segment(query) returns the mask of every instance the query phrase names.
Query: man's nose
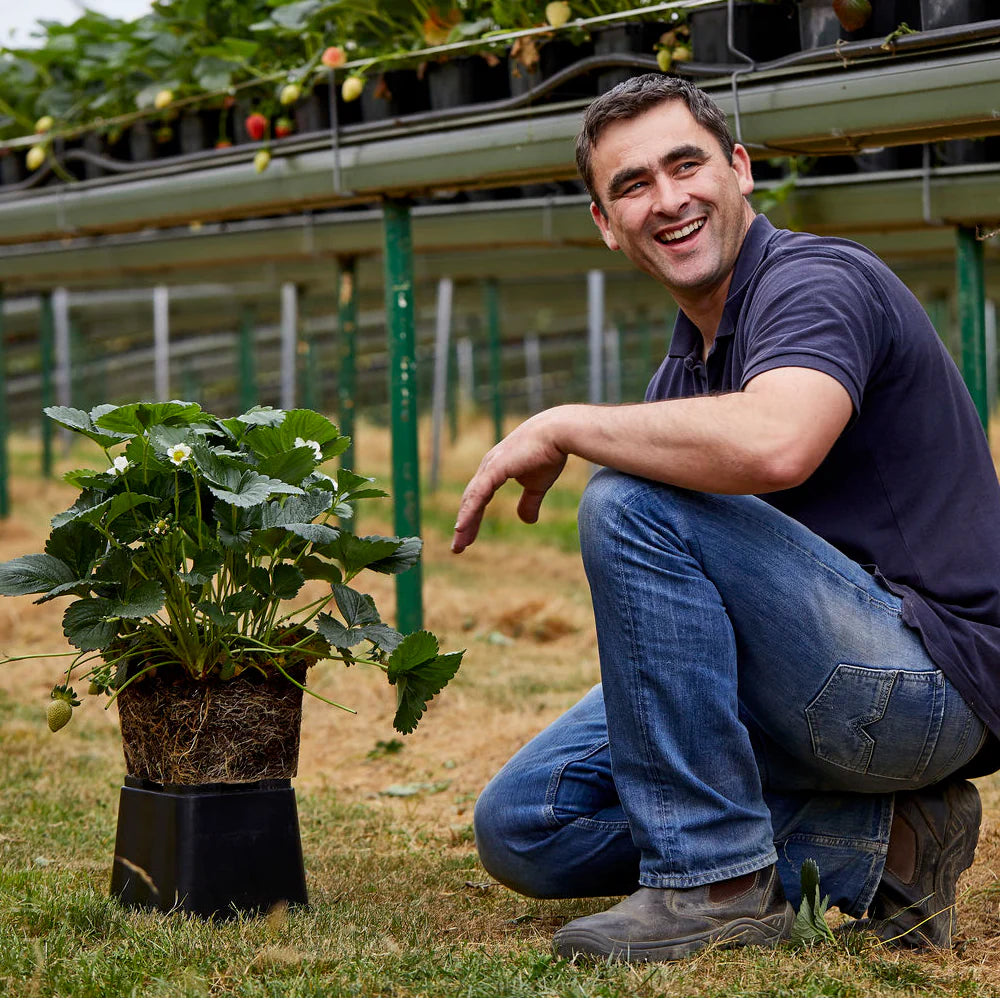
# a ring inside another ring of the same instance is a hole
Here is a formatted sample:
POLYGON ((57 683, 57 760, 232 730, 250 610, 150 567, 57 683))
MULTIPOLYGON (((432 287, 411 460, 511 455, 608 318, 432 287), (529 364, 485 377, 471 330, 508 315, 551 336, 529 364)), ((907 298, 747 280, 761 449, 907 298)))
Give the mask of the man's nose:
POLYGON ((688 200, 688 195, 684 187, 668 175, 661 174, 656 177, 653 187, 653 210, 667 216, 680 215, 688 200))

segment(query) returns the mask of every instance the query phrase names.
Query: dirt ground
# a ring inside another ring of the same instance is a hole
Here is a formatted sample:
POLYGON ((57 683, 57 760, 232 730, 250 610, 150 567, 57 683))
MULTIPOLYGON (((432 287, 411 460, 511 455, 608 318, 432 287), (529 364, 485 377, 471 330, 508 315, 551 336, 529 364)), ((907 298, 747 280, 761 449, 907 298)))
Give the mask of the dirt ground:
MULTIPOLYGON (((505 541, 479 542, 458 558, 448 551, 448 536, 433 527, 424 529, 424 609, 426 626, 438 635, 443 650, 467 649, 460 675, 433 701, 416 734, 399 738, 390 727, 395 698, 380 673, 327 662, 312 670, 310 684, 321 694, 358 710, 354 718, 311 698, 305 700, 298 789, 333 792, 342 802, 360 802, 399 818, 400 825, 415 832, 424 829, 467 840, 473 800, 488 779, 516 749, 580 697, 599 677, 589 594, 578 555, 547 544, 532 544, 531 526, 513 528, 505 541)), ((991 777, 979 782, 984 802, 984 821, 976 865, 962 878, 961 932, 965 948, 940 961, 965 965, 982 983, 993 982, 1000 988, 1000 965, 994 952, 1000 938, 1000 784, 991 777)), ((12 478, 12 516, 0 523, 0 561, 41 550, 49 518, 76 498, 70 488, 29 475, 12 478)), ((60 626, 62 600, 35 607, 29 598, 0 600, 0 652, 7 655, 66 649, 60 626)), ((454 511, 459 491, 488 443, 485 427, 477 425, 447 452, 440 495, 424 498, 426 510, 454 511)), ((42 714, 61 662, 34 660, 0 667, 0 690, 19 700, 37 703, 42 714)), ((388 481, 388 443, 386 433, 368 429, 359 442, 363 471, 388 481)), ((369 575, 354 584, 373 594, 385 620, 393 620, 394 578, 369 575)), ((114 711, 104 712, 98 699, 88 698, 80 722, 99 728, 116 726, 114 711)), ((390 533, 388 500, 382 514, 362 512, 361 533, 390 533)), ((508 488, 494 501, 498 516, 511 521, 516 492, 508 488)), ((590 470, 582 462, 570 465, 563 482, 581 488, 590 470)))

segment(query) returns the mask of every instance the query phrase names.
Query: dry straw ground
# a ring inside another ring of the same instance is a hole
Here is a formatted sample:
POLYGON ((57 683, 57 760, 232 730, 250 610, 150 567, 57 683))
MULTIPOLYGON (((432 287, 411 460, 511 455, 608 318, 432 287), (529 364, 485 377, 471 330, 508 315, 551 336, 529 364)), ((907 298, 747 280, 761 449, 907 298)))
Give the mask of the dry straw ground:
MULTIPOLYGON (((414 893, 437 901, 427 914, 433 946, 473 951, 523 966, 525 947, 545 955, 551 933, 566 916, 589 911, 595 904, 537 904, 493 884, 473 860, 469 822, 477 792, 514 750, 583 694, 599 675, 588 591, 572 538, 575 500, 590 470, 582 463, 572 462, 538 527, 517 525, 512 513, 516 492, 509 486, 496 498, 488 535, 459 558, 448 552, 448 531, 461 488, 489 442, 486 424, 468 420, 460 439, 447 448, 440 492, 424 498, 424 581, 426 625, 438 634, 445 649, 468 648, 457 680, 436 700, 416 733, 395 745, 390 723, 394 699, 380 676, 330 663, 314 668, 311 682, 321 694, 358 709, 354 718, 307 697, 297 790, 316 803, 329 798, 346 808, 363 807, 370 830, 389 830, 422 854, 421 865, 455 869, 453 879, 435 874, 432 891, 414 893)), ((985 817, 976 864, 961 880, 961 942, 955 953, 917 957, 878 950, 859 958, 837 950, 781 954, 782 977, 761 969, 761 959, 721 953, 630 979, 557 980, 545 986, 548 968, 535 957, 539 994, 569 992, 653 995, 811 993, 877 995, 988 995, 1000 990, 1000 783, 991 777, 980 781, 985 817)), ((65 731, 50 737, 40 720, 60 661, 31 661, 0 667, 0 698, 37 710, 37 724, 21 713, 4 718, 0 738, 26 745, 49 740, 37 753, 50 762, 95 753, 114 782, 123 766, 114 740, 115 716, 90 697, 65 731)), ((0 560, 40 550, 49 517, 72 502, 72 492, 58 482, 39 479, 35 441, 15 439, 12 517, 0 523, 0 560)), ((0 599, 0 649, 8 656, 62 647, 59 601, 36 607, 26 599, 0 599)), ((336 878, 319 870, 338 831, 305 820, 303 833, 315 901, 341 899, 336 878)), ((357 440, 360 470, 388 481, 388 440, 384 430, 363 426, 357 440)), ((500 987, 387 985, 376 978, 350 992, 501 993, 500 987)), ((391 507, 385 501, 366 504, 358 517, 361 533, 390 532, 391 507)), ((387 619, 393 617, 393 579, 373 576, 365 582, 387 619)), ((5 865, 38 849, 21 834, 7 842, 0 831, 0 859, 5 865)), ((340 928, 355 938, 374 937, 391 951, 400 946, 369 927, 340 928)), ((225 980, 204 992, 238 995, 250 986, 225 980)), ((365 851, 379 852, 377 838, 355 845, 354 863, 362 865, 365 851)), ((272 956, 275 963, 304 961, 301 942, 297 950, 272 956)), ((37 789, 59 781, 57 774, 39 772, 37 789)), ((200 979, 185 987, 174 980, 174 991, 198 993, 200 979)), ((97 457, 77 454, 64 460, 67 468, 97 457)), ((92 822, 111 828, 113 819, 102 811, 92 822)), ((530 993, 523 976, 509 992, 530 993)), ((22 993, 25 985, 9 979, 8 991, 22 993)))

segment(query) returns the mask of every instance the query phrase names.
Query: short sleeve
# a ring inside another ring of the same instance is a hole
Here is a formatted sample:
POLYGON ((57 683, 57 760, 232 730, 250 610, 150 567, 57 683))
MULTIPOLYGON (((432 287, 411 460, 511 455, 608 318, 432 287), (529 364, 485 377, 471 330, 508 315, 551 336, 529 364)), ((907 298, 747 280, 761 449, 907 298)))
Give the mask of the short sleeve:
POLYGON ((738 327, 736 347, 741 359, 741 390, 754 377, 766 371, 782 367, 804 367, 819 370, 836 379, 848 392, 856 413, 860 412, 864 389, 877 358, 887 321, 876 289, 857 262, 832 254, 811 252, 781 255, 759 273, 752 293, 747 296, 738 327))

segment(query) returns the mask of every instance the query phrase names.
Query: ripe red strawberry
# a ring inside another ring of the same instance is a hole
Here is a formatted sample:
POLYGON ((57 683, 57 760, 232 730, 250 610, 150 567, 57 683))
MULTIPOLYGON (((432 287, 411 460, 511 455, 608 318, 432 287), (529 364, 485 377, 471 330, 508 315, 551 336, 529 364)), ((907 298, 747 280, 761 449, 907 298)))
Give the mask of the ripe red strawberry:
POLYGON ((847 31, 857 31, 867 23, 872 14, 872 8, 870 0, 833 0, 833 9, 843 28, 847 31))
POLYGON ((347 61, 347 57, 343 48, 337 45, 333 45, 326 48, 322 54, 320 60, 323 65, 329 68, 337 68, 344 65, 347 61))
POLYGON ((266 134, 268 127, 268 119, 262 114, 255 112, 247 116, 245 120, 244 125, 246 131, 251 140, 256 141, 262 140, 266 134))
POLYGON ((274 128, 274 133, 277 138, 283 138, 291 135, 294 131, 294 124, 290 118, 282 116, 276 120, 274 128))

